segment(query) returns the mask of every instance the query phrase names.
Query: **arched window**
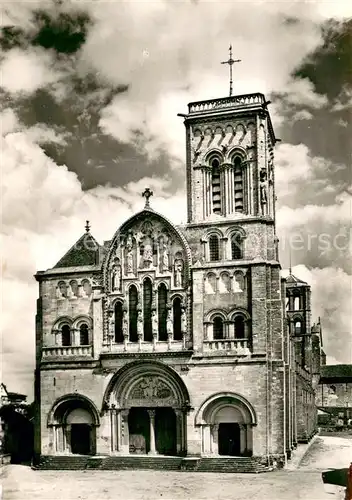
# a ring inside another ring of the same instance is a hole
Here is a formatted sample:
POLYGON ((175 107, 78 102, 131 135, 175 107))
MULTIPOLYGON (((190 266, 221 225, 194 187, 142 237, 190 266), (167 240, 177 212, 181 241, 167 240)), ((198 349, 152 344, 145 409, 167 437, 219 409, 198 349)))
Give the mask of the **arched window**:
POLYGON ((239 315, 238 314, 235 318, 234 322, 235 330, 235 338, 238 339, 243 339, 246 337, 245 330, 245 321, 243 316, 239 315))
POLYGON ((118 301, 115 305, 115 343, 120 343, 124 341, 123 335, 123 331, 122 327, 123 323, 123 314, 122 303, 118 301))
POLYGON ((70 346, 72 345, 71 338, 71 333, 70 326, 66 324, 62 326, 61 331, 62 342, 62 346, 70 346))
POLYGON ((232 235, 231 240, 231 254, 232 260, 242 259, 243 257, 243 238, 240 232, 237 232, 232 235))
POLYGON ((144 341, 152 341, 153 338, 152 333, 152 312, 151 314, 152 306, 152 283, 150 279, 146 278, 143 284, 143 303, 144 337, 144 341))
POLYGON ((220 170, 219 168, 220 164, 218 159, 214 158, 211 162, 212 174, 212 205, 213 213, 220 214, 221 212, 221 193, 220 174, 220 170))
POLYGON ((67 286, 65 282, 63 281, 61 281, 58 283, 59 297, 63 298, 64 296, 66 299, 67 295, 67 286))
POLYGON ((220 340, 224 338, 224 329, 223 320, 220 316, 216 316, 213 320, 213 339, 216 340, 220 340))
POLYGON ((234 162, 234 184, 235 208, 235 212, 243 212, 243 170, 240 157, 235 157, 234 162))
POLYGON ((181 299, 178 297, 176 297, 173 302, 173 316, 174 340, 182 340, 181 323, 181 299))
POLYGON ((300 320, 296 320, 294 323, 294 334, 296 335, 300 335, 302 332, 302 321, 300 320))
POLYGON ((89 345, 89 332, 88 325, 85 323, 84 323, 80 325, 80 345, 89 345))
POLYGON ((209 239, 209 255, 210 261, 218 261, 220 256, 219 255, 219 239, 217 235, 211 235, 209 239))
POLYGON ((167 339, 167 300, 167 289, 165 284, 161 283, 158 288, 158 325, 159 341, 166 341, 167 339))
POLYGON ((129 337, 131 342, 135 342, 138 341, 137 328, 137 311, 138 295, 137 288, 133 285, 131 285, 129 291, 129 337))
POLYGON ((71 291, 73 296, 78 297, 79 293, 78 282, 76 280, 72 280, 70 283, 71 291))
POLYGON ((92 287, 88 279, 82 281, 83 295, 89 297, 91 295, 92 291, 92 287))
POLYGON ((294 310, 296 311, 300 310, 300 298, 299 296, 295 296, 294 299, 294 310))

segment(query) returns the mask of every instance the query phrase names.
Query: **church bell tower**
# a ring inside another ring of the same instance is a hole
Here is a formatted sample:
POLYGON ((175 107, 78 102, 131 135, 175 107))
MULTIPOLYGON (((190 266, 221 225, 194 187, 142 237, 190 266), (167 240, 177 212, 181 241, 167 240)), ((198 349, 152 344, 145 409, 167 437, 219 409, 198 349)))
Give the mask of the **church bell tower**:
POLYGON ((275 203, 273 161, 273 149, 276 141, 269 113, 267 107, 268 103, 263 94, 257 93, 191 103, 188 106, 188 113, 185 117, 187 157, 187 185, 188 223, 199 223, 213 221, 261 218, 274 219, 275 203))

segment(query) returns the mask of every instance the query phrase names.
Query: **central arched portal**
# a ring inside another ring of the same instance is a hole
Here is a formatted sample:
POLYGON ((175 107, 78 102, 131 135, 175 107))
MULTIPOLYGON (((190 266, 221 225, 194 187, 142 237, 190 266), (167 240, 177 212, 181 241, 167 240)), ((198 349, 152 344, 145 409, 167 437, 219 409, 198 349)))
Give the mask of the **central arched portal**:
POLYGON ((115 375, 109 385, 106 395, 106 399, 110 413, 112 434, 111 451, 126 454, 154 454, 175 456, 176 455, 186 455, 186 413, 189 402, 188 392, 182 380, 176 372, 162 363, 156 362, 135 362, 126 366, 115 375))

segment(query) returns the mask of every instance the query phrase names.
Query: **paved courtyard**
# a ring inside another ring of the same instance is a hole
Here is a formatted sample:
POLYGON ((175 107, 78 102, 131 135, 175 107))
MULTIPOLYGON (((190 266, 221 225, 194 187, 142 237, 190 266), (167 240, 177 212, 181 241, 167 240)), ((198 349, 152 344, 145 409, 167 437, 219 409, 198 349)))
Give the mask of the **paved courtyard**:
POLYGON ((185 500, 216 499, 252 500, 261 499, 280 500, 297 499, 316 500, 333 499, 338 497, 328 493, 321 480, 321 469, 346 467, 352 459, 352 438, 347 437, 317 437, 295 470, 285 470, 261 474, 231 474, 131 471, 34 471, 27 467, 12 465, 3 468, 3 500, 135 500, 152 500, 156 499, 171 500, 181 499, 185 500))

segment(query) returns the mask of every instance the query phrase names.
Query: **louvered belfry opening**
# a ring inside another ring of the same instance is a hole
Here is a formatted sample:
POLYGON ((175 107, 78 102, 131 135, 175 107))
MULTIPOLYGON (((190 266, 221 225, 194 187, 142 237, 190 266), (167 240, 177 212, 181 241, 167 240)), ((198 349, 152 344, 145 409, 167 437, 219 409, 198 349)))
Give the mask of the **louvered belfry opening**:
POLYGON ((221 214, 221 189, 220 168, 219 170, 220 165, 219 160, 215 158, 211 161, 212 173, 212 203, 213 213, 221 214))
POLYGON ((234 182, 235 208, 235 212, 243 212, 244 205, 243 202, 243 172, 241 159, 237 156, 234 160, 234 182))

